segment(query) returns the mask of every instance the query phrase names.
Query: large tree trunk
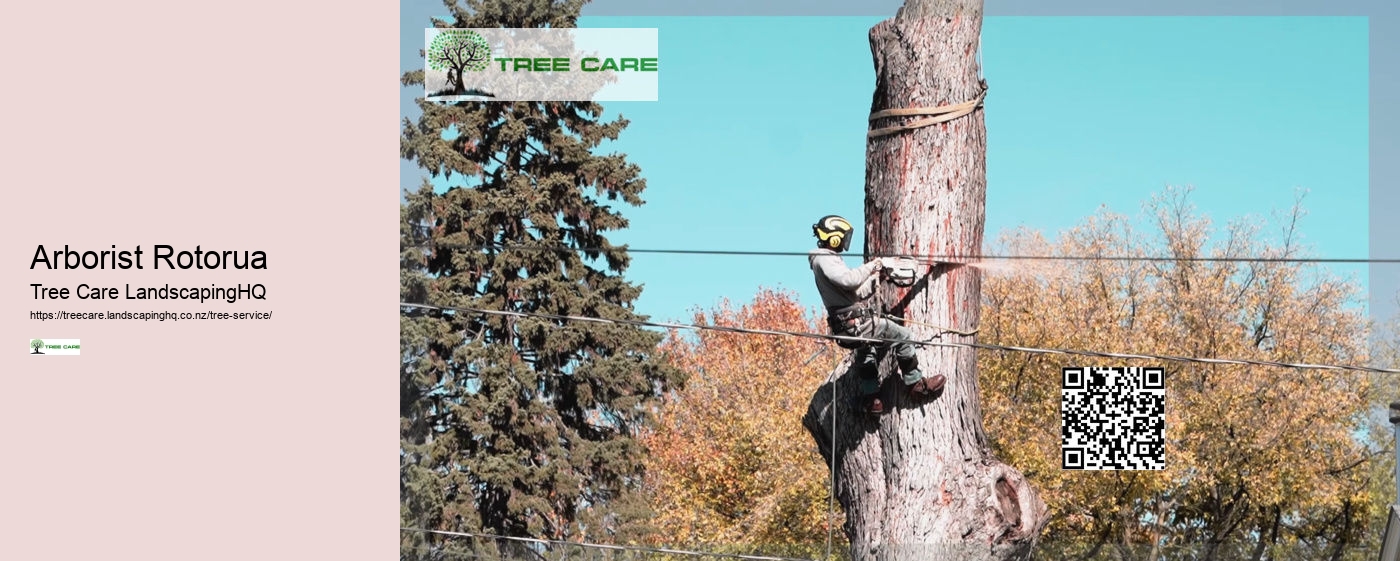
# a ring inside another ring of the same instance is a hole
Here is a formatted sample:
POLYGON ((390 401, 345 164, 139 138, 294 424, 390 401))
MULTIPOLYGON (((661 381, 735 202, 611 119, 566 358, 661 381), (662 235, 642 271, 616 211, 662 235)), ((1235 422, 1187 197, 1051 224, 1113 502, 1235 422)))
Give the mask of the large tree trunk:
MULTIPOLYGON (((1046 506, 1019 472, 991 457, 982 423, 974 349, 922 346, 918 352, 924 374, 944 373, 948 379, 943 395, 932 401, 915 404, 905 394, 891 355, 881 365, 882 389, 889 413, 875 420, 860 415, 850 400, 859 390, 848 358, 838 367, 836 379, 817 390, 804 421, 828 462, 835 455, 837 497, 846 511, 852 559, 951 559, 984 560, 1025 559, 1046 521, 1046 506)), ((871 139, 867 148, 866 254, 972 256, 980 254, 984 226, 986 130, 981 110, 947 122, 871 139)), ((942 106, 975 100, 983 90, 977 59, 982 12, 981 0, 909 0, 898 16, 875 26, 869 33, 877 77, 872 110, 942 106)), ((908 289, 885 285, 879 296, 891 313, 921 323, 973 332, 980 317, 980 277, 976 267, 937 266, 908 289)), ((929 339, 936 331, 911 322, 907 325, 918 339, 929 339)), ((897 117, 873 124, 880 127, 918 119, 897 117)), ((972 342, 974 337, 946 334, 943 341, 972 342)))

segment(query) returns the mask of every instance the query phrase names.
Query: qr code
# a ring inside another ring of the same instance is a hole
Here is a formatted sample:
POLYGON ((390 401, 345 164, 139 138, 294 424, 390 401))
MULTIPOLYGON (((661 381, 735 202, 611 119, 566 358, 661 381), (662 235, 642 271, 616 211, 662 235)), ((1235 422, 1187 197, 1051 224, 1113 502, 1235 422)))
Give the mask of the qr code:
POLYGON ((1164 369, 1159 367, 1111 367, 1107 368, 1063 368, 1061 413, 1062 427, 1062 468, 1068 470, 1165 470, 1165 398, 1164 369))

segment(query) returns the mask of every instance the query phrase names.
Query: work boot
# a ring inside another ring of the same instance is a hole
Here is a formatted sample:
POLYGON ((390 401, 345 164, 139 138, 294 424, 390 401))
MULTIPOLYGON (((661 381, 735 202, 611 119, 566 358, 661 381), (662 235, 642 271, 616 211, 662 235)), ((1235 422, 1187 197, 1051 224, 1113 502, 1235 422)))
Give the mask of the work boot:
POLYGON ((886 410, 882 401, 877 394, 860 397, 856 399, 856 408, 867 415, 876 416, 884 414, 886 410))
POLYGON ((908 357, 901 357, 897 359, 900 369, 903 374, 903 380, 915 380, 911 383, 906 383, 906 388, 909 392, 911 397, 916 400, 929 397, 936 397, 942 390, 946 382, 946 377, 942 375, 936 375, 926 378, 919 369, 918 358, 916 354, 908 357))
POLYGON ((912 398, 917 399, 936 397, 940 395, 946 383, 946 376, 938 374, 928 377, 924 377, 919 373, 919 379, 915 382, 906 386, 912 398))
POLYGON ((871 368, 859 379, 860 396, 856 400, 856 408, 872 415, 879 415, 885 413, 885 408, 879 397, 880 387, 877 375, 878 371, 871 368))

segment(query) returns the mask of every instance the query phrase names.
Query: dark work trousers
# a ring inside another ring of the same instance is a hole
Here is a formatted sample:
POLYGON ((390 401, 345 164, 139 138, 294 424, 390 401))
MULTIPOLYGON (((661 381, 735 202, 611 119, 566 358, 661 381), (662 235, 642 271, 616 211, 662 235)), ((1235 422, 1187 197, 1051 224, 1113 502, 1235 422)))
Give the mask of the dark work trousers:
POLYGON ((873 318, 872 333, 867 337, 899 341, 895 343, 880 343, 861 346, 855 350, 854 360, 860 377, 861 392, 867 395, 878 393, 878 364, 886 355, 891 346, 893 346, 904 384, 908 386, 919 381, 923 377, 918 368, 918 363, 912 334, 908 328, 886 319, 877 317, 873 318))

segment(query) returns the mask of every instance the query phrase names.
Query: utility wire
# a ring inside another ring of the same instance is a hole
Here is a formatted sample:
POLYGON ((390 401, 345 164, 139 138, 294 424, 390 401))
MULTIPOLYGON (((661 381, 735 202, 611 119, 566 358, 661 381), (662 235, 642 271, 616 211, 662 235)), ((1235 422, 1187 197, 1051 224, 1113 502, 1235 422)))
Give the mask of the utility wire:
MULTIPOLYGON (((1048 354, 1087 356, 1103 358, 1144 359, 1177 362, 1242 365, 1287 368, 1400 374, 1400 369, 1388 369, 1360 366, 1290 363, 1262 360, 1210 358, 1045 348, 936 341, 930 339, 907 341, 916 345, 931 347, 971 348, 988 350, 1048 354)), ((513 317, 551 319, 558 321, 575 321, 670 329, 703 330, 747 334, 757 334, 775 336, 791 336, 836 341, 842 340, 878 344, 891 344, 904 342, 896 339, 858 337, 778 330, 754 329, 713 325, 666 323, 627 319, 613 319, 541 313, 494 310, 466 307, 447 307, 401 302, 400 307, 407 307, 513 317)), ((945 334, 937 334, 935 339, 945 334)))
MULTIPOLYGON (((485 556, 467 552, 439 550, 435 552, 440 555, 445 555, 459 558, 482 559, 489 561, 507 561, 505 558, 497 556, 485 556)), ((432 544, 425 544, 412 547, 411 549, 425 554, 430 553, 434 553, 434 548, 432 544)))
MULTIPOLYGON (((1160 256, 1065 256, 1007 255, 960 255, 876 253, 863 256, 868 259, 885 257, 913 259, 925 263, 961 264, 969 262, 1003 260, 1082 261, 1201 262, 1315 263, 1350 264, 1400 264, 1400 258, 1299 258, 1277 257, 1182 257, 1160 256)), ((423 249, 444 248, 478 251, 494 250, 499 251, 538 251, 598 253, 617 251, 632 254, 720 255, 733 256, 809 256, 807 251, 756 251, 734 250, 678 249, 636 249, 623 246, 605 247, 557 247, 516 245, 506 246, 471 244, 434 243, 425 245, 408 245, 402 247, 423 249)))
POLYGON ((433 530, 401 527, 401 531, 457 537, 486 538, 542 544, 551 544, 586 547, 619 551, 636 551, 653 553, 710 557, 715 557, 756 561, 812 561, 808 559, 719 553, 682 550, 601 544, 504 536, 497 535, 433 530))

